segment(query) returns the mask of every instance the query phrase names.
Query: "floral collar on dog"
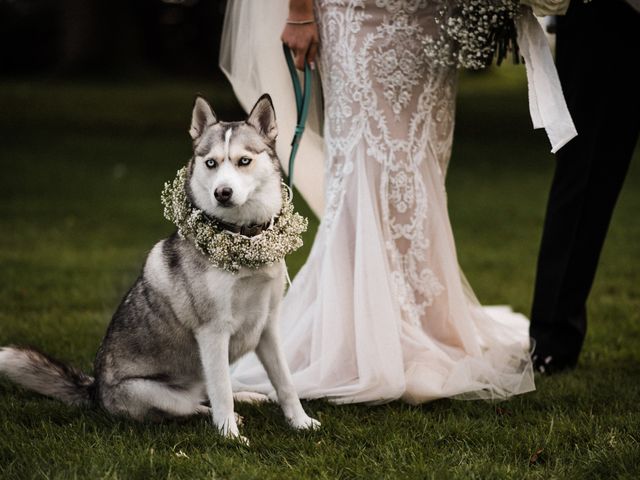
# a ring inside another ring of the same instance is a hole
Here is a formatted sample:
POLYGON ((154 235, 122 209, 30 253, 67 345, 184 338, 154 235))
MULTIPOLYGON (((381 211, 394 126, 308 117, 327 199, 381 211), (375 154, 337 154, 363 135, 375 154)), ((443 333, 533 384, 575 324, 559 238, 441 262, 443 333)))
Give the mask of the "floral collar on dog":
POLYGON ((191 203, 186 193, 187 167, 178 170, 175 180, 166 182, 161 197, 161 201, 164 207, 164 216, 178 227, 178 233, 193 242, 197 249, 207 257, 213 265, 235 274, 243 267, 254 269, 280 261, 288 254, 300 248, 303 243, 301 234, 307 230, 308 220, 294 211, 289 192, 285 185, 282 189, 282 210, 268 225, 240 226, 225 223, 210 217, 191 203))

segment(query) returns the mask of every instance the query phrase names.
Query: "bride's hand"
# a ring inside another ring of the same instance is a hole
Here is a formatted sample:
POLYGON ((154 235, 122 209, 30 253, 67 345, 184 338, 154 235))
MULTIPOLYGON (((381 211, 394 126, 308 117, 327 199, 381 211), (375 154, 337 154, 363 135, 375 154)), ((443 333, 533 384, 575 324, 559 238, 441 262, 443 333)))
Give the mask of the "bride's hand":
POLYGON ((302 70, 304 66, 305 57, 312 69, 315 69, 315 60, 317 52, 319 37, 317 25, 314 18, 312 2, 308 0, 290 0, 289 15, 286 24, 281 36, 281 40, 292 50, 294 57, 294 62, 297 69, 302 70))

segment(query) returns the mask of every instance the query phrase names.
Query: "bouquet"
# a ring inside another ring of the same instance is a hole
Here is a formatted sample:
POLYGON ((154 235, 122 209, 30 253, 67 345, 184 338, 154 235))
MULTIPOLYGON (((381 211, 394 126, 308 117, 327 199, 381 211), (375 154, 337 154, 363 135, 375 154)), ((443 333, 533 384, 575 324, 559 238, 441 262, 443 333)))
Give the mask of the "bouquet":
POLYGON ((533 8, 535 13, 544 15, 565 13, 570 0, 455 0, 437 12, 435 20, 438 27, 438 35, 425 38, 424 48, 427 55, 437 64, 475 70, 482 69, 492 64, 494 59, 498 65, 511 53, 514 63, 519 63, 519 53, 515 23, 522 10, 522 4, 533 8))

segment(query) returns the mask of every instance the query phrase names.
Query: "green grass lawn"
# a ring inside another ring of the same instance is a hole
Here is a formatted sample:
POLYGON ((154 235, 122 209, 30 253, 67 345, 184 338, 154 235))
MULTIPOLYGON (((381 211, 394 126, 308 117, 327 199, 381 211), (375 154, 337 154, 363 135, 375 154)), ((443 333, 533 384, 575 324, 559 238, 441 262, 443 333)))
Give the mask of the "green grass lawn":
MULTIPOLYGON (((590 328, 580 365, 573 373, 537 379, 537 392, 498 404, 441 400, 417 407, 397 403, 381 406, 335 406, 322 401, 306 402, 306 409, 324 423, 320 431, 301 433, 288 429, 276 404, 237 407, 245 419, 244 434, 252 440, 250 449, 220 439, 206 418, 160 424, 141 424, 110 418, 98 410, 71 408, 0 381, 0 478, 358 478, 639 478, 640 465, 640 169, 636 157, 614 217, 589 307, 590 328)), ((137 275, 148 249, 173 228, 163 217, 159 197, 162 186, 191 155, 187 131, 194 91, 205 92, 222 118, 237 118, 238 108, 226 86, 202 82, 170 82, 115 84, 3 81, 0 88, 0 343, 33 344, 88 371, 112 311, 137 275)), ((450 210, 462 265, 483 304, 507 303, 524 312, 529 311, 537 250, 553 162, 544 134, 530 131, 522 69, 507 68, 489 75, 468 76, 461 80, 456 142, 448 180, 450 210)), ((303 263, 315 228, 314 222, 304 250, 290 259, 292 273, 303 263)))

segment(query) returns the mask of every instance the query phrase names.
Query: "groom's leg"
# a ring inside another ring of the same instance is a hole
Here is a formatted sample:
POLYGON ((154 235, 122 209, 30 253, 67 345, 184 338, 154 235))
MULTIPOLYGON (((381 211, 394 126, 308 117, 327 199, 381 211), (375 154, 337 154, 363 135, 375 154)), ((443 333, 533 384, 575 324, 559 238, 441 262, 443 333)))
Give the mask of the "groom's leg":
POLYGON ((577 360, 586 331, 586 300, 591 287, 613 209, 623 182, 640 128, 640 100, 638 67, 632 59, 640 47, 637 33, 640 26, 640 16, 622 2, 597 0, 587 6, 575 1, 566 17, 559 19, 557 45, 558 70, 569 107, 580 135, 558 153, 556 169, 550 193, 539 259, 532 314, 531 335, 536 339, 539 362, 551 354, 557 367, 573 366, 577 360))

